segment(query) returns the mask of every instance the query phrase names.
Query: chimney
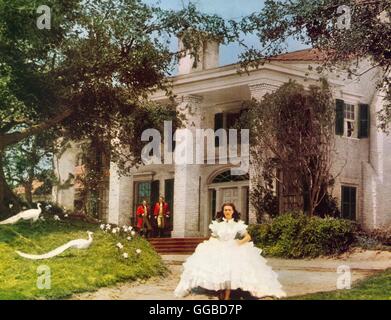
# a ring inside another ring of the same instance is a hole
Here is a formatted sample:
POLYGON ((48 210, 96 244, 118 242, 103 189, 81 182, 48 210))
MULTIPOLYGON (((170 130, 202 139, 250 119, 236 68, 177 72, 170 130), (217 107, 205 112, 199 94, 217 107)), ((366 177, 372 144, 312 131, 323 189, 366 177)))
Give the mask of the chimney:
MULTIPOLYGON (((216 68, 219 66, 219 42, 215 40, 209 40, 205 41, 200 49, 199 57, 199 61, 197 63, 196 67, 194 67, 194 58, 187 52, 185 56, 179 59, 178 75, 190 74, 194 72, 201 71, 209 69, 216 68)), ((184 48, 181 38, 178 38, 179 46, 179 50, 183 50, 184 48)))

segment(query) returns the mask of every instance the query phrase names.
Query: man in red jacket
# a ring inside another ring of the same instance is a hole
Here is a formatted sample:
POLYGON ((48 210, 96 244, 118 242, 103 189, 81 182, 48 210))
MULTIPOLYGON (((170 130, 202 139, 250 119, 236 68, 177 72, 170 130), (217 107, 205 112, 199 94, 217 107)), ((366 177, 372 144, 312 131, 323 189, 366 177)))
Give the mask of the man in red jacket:
POLYGON ((148 238, 149 233, 153 230, 152 229, 151 224, 149 220, 150 216, 150 209, 148 205, 146 200, 144 200, 140 206, 139 205, 136 212, 137 218, 137 226, 138 230, 144 234, 148 238))
POLYGON ((170 215, 168 203, 165 202, 163 196, 159 196, 159 202, 156 203, 154 209, 154 213, 155 219, 157 220, 158 234, 161 238, 167 225, 170 215))

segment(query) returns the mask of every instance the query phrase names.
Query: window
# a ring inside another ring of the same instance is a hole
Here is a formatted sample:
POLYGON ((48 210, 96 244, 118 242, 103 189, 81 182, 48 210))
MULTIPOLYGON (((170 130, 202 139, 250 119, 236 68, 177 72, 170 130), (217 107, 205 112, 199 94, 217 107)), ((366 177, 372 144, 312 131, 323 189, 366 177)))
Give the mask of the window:
MULTIPOLYGON (((215 114, 214 125, 214 130, 216 131, 220 129, 224 129, 227 130, 232 129, 236 129, 235 127, 243 112, 247 111, 247 109, 244 109, 239 112, 233 112, 219 113, 215 114)), ((215 146, 218 147, 219 145, 219 139, 217 136, 215 139, 215 146)), ((237 142, 240 143, 240 139, 241 137, 239 132, 238 131, 237 142)), ((228 130, 227 133, 227 139, 229 139, 228 134, 228 130)))
POLYGON ((244 181, 249 180, 249 176, 248 174, 240 175, 231 175, 231 171, 230 170, 222 172, 213 179, 212 183, 216 183, 233 182, 244 181))
POLYGON ((136 186, 135 191, 136 191, 135 198, 135 208, 140 204, 141 204, 143 200, 150 202, 151 194, 151 182, 147 181, 149 182, 138 182, 134 185, 136 186))
POLYGON ((357 187, 343 186, 341 188, 341 217, 345 219, 356 220, 356 201, 357 187))
POLYGON ((355 117, 355 106, 351 104, 344 104, 344 113, 345 135, 348 137, 352 137, 356 136, 355 125, 356 118, 355 117))
POLYGON ((159 197, 159 180, 154 180, 156 181, 145 181, 135 182, 134 187, 134 202, 133 206, 134 208, 134 212, 135 214, 137 208, 142 202, 142 201, 146 200, 151 207, 158 201, 159 197))
POLYGON ((370 114, 369 109, 369 105, 365 104, 360 104, 356 105, 347 103, 340 99, 336 99, 336 115, 335 132, 337 135, 349 137, 360 138, 369 138, 370 119, 369 121, 370 114))

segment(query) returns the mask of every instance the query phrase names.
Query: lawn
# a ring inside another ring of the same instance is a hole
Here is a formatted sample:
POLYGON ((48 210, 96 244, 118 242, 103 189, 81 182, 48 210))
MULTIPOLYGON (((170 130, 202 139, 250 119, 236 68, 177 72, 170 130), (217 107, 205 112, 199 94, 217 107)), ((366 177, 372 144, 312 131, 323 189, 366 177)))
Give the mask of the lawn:
POLYGON ((168 272, 161 259, 148 242, 137 236, 128 241, 125 237, 101 231, 98 226, 89 224, 79 221, 39 221, 32 225, 28 222, 21 222, 13 226, 0 226, 0 299, 52 299, 63 298, 79 292, 92 291, 104 286, 108 286, 120 281, 141 279, 164 274, 168 272), (94 232, 92 245, 86 250, 69 249, 57 257, 44 260, 28 260, 18 256, 14 250, 32 254, 40 254, 48 252, 72 240, 82 238, 87 239, 87 230, 94 232), (43 265, 50 267, 51 289, 38 289, 37 283, 39 275, 36 268, 43 265), (125 246, 121 251, 115 247, 119 241, 125 246), (121 256, 121 252, 127 252, 129 256, 127 260, 121 256), (135 249, 141 249, 141 254, 137 254, 135 249))
POLYGON ((323 292, 311 294, 301 296, 289 297, 290 300, 391 300, 391 269, 387 269, 386 271, 378 273, 367 278, 361 280, 357 282, 353 285, 351 289, 339 290, 332 291, 328 292, 323 292))

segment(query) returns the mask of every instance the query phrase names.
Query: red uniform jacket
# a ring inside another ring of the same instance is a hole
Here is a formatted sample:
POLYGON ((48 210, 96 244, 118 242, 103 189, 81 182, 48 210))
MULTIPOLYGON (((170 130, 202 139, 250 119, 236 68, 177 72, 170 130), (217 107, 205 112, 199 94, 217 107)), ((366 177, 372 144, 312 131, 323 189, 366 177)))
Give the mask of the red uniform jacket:
MULTIPOLYGON (((163 205, 163 214, 165 217, 170 215, 168 203, 164 202, 163 205)), ((158 201, 155 205, 154 210, 154 215, 156 218, 159 214, 160 209, 160 205, 158 201)))
MULTIPOLYGON (((140 205, 137 209, 136 213, 137 219, 137 226, 138 228, 142 228, 143 226, 143 219, 144 209, 143 205, 140 205)), ((150 210, 151 209, 147 206, 146 205, 147 213, 146 211, 147 218, 149 218, 150 210)))

